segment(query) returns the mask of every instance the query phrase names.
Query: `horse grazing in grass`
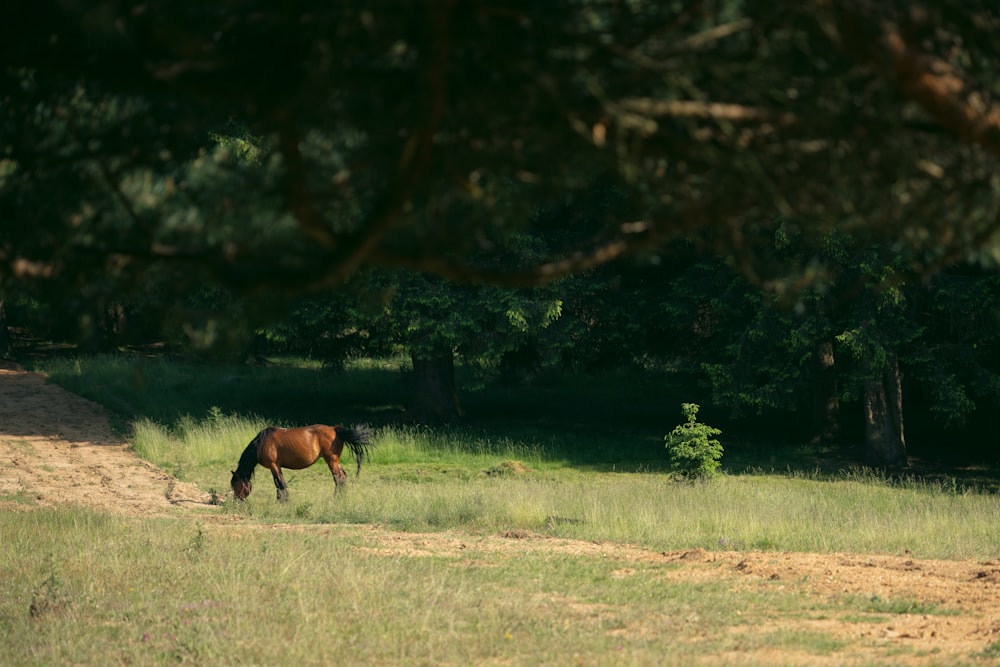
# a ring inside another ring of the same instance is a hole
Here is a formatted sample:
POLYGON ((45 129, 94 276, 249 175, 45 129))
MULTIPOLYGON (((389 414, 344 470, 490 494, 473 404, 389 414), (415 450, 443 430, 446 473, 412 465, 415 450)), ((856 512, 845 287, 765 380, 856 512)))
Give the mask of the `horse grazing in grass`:
POLYGON ((245 500, 252 490, 252 478, 257 464, 269 469, 272 473, 279 501, 288 501, 288 492, 281 468, 298 469, 310 468, 320 457, 325 460, 334 478, 336 490, 340 490, 346 483, 347 475, 340 463, 340 456, 346 443, 356 458, 358 476, 363 462, 371 447, 371 430, 366 426, 345 427, 341 425, 331 426, 317 424, 310 426, 288 429, 276 427, 268 427, 258 433, 242 453, 236 470, 232 472, 231 485, 236 499, 245 500))

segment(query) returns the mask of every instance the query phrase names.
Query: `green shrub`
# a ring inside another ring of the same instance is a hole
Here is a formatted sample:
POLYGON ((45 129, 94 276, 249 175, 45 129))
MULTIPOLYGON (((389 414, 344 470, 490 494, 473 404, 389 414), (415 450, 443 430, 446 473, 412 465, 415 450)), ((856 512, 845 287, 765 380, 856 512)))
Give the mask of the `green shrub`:
POLYGON ((665 436, 666 448, 670 456, 671 464, 674 471, 688 478, 708 478, 714 476, 721 464, 720 460, 723 454, 723 446, 715 437, 721 435, 720 430, 696 421, 696 417, 700 407, 693 403, 683 403, 681 407, 682 415, 686 422, 677 426, 672 432, 665 436))

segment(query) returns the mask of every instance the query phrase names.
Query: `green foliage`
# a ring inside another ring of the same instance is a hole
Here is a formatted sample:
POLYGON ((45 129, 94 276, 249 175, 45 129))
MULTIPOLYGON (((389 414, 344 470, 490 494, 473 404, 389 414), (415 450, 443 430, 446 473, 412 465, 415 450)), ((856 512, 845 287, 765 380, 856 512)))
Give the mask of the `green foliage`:
POLYGON ((699 405, 692 403, 682 403, 681 412, 686 421, 678 426, 664 438, 673 470, 685 477, 695 479, 703 479, 715 476, 721 464, 723 448, 716 436, 721 435, 721 430, 696 421, 699 405))
POLYGON ((208 136, 215 142, 233 153, 237 160, 249 165, 259 166, 268 151, 268 147, 264 146, 262 138, 253 135, 245 125, 231 118, 224 128, 218 132, 209 132, 208 136))
MULTIPOLYGON (((834 408, 821 418, 817 406, 843 405, 864 399, 866 382, 880 379, 892 360, 898 360, 905 378, 905 411, 919 399, 935 425, 944 428, 964 425, 973 413, 1000 402, 1000 381, 996 363, 1000 326, 996 304, 1000 294, 1000 283, 994 274, 974 266, 951 267, 930 281, 919 280, 901 260, 895 246, 866 243, 863 238, 815 220, 815 225, 777 218, 765 230, 773 239, 772 257, 779 275, 762 288, 721 261, 702 261, 682 270, 659 300, 674 341, 678 367, 698 376, 717 407, 728 409, 734 418, 783 412, 797 415, 797 421, 785 422, 784 432, 818 436, 825 427, 822 418, 838 419, 834 408)), ((841 419, 857 418, 844 411, 841 419)))
POLYGON ((562 302, 556 290, 549 288, 537 288, 514 290, 488 286, 456 285, 435 277, 397 272, 379 272, 372 280, 373 287, 387 295, 383 310, 371 317, 356 309, 360 317, 354 322, 359 328, 377 330, 381 340, 404 347, 409 353, 426 358, 456 352, 470 368, 485 376, 496 375, 506 355, 528 344, 562 316, 562 302))
POLYGON ((967 267, 941 273, 914 298, 918 309, 927 314, 921 336, 909 350, 904 360, 911 372, 921 378, 921 389, 929 396, 930 412, 948 428, 963 425, 976 410, 1000 404, 1000 368, 996 363, 1000 340, 1000 276, 967 267))
POLYGON ((683 4, 594 1, 561 4, 500 2, 494 12, 475 5, 341 6, 324 10, 259 15, 235 9, 225 26, 205 7, 88 12, 82 3, 63 3, 61 19, 19 15, 1 80, 7 93, 0 111, 0 219, 8 221, 0 248, 0 301, 6 301, 12 325, 103 350, 153 340, 230 359, 269 353, 306 354, 340 369, 351 356, 398 349, 429 358, 457 357, 481 376, 530 377, 551 369, 599 370, 664 361, 702 377, 714 405, 740 415, 803 410, 814 388, 816 345, 832 345, 839 399, 858 399, 866 378, 897 357, 910 383, 921 385, 934 416, 952 425, 1000 401, 995 290, 978 278, 939 282, 931 273, 962 258, 989 260, 976 239, 994 238, 995 153, 954 137, 992 137, 991 132, 915 132, 925 122, 949 123, 885 67, 862 62, 882 50, 881 29, 922 36, 920 62, 947 62, 967 86, 996 79, 989 41, 975 38, 991 21, 920 0, 912 13, 897 2, 872 18, 851 2, 837 19, 814 3, 709 2, 693 15, 683 4), (841 45, 838 37, 851 22, 875 27, 841 45), (594 268, 619 254, 623 243, 637 262, 594 268), (345 285, 363 305, 328 290, 345 285), (691 266, 710 253, 727 259, 691 266), (493 280, 519 289, 474 286, 493 280))
POLYGON ((386 304, 381 289, 368 289, 367 285, 358 287, 359 293, 335 291, 298 300, 288 305, 283 315, 256 330, 254 350, 259 355, 302 355, 321 361, 326 368, 342 370, 349 359, 362 355, 371 357, 388 355, 391 351, 391 339, 379 333, 386 326, 386 304))

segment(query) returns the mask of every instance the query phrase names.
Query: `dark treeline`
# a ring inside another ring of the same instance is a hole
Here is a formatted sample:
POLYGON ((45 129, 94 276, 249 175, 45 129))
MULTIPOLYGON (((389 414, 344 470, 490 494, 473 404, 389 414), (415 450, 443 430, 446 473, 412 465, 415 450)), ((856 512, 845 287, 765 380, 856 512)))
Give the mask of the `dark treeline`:
MULTIPOLYGON (((995 449, 990 416, 1000 403, 1000 274, 969 266, 948 268, 929 281, 905 278, 905 272, 876 264, 882 280, 863 275, 878 249, 848 252, 843 238, 837 254, 846 262, 837 279, 779 295, 747 281, 723 260, 697 258, 684 245, 654 261, 620 261, 534 289, 460 285, 424 275, 373 269, 356 276, 345 289, 305 297, 288 304, 285 314, 263 325, 253 325, 255 302, 214 287, 166 303, 118 301, 109 303, 90 327, 70 326, 40 301, 16 298, 6 307, 13 324, 28 327, 33 334, 73 343, 85 351, 108 351, 157 343, 161 352, 187 358, 255 363, 272 354, 317 358, 334 373, 351 357, 408 354, 412 363, 412 401, 406 418, 433 422, 450 421, 463 414, 459 377, 511 385, 579 376, 582 382, 613 370, 647 373, 680 387, 749 437, 788 443, 865 446, 865 456, 875 465, 906 466, 909 448, 928 461, 994 460, 995 449), (898 437, 898 451, 892 459, 879 459, 879 437, 898 437), (176 310, 172 323, 146 315, 176 310), (871 430, 888 422, 889 436, 871 430), (456 361, 468 370, 456 376, 456 361)), ((776 224, 775 238, 784 239, 789 225, 776 224)), ((668 422, 674 406, 663 405, 662 416, 668 422)))
POLYGON ((552 373, 589 373, 616 368, 659 369, 696 388, 714 410, 801 442, 862 443, 870 464, 905 467, 916 433, 943 455, 968 444, 977 456, 989 454, 992 436, 975 435, 1000 399, 997 213, 1000 107, 995 103, 1000 19, 988 1, 812 2, 587 0, 573 3, 471 2, 347 2, 275 8, 266 3, 48 2, 0 12, 0 345, 7 345, 5 324, 95 350, 160 340, 177 353, 242 357, 278 353, 309 354, 335 365, 348 355, 406 352, 416 383, 411 414, 425 420, 448 420, 463 411, 456 361, 490 381, 528 382, 552 373))

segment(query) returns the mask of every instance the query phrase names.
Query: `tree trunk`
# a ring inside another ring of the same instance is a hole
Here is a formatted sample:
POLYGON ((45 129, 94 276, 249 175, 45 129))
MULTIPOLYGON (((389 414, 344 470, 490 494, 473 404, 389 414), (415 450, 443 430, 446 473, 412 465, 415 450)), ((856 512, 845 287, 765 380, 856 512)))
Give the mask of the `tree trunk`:
POLYGON ((866 458, 868 463, 875 466, 906 467, 908 463, 903 426, 901 381, 898 358, 892 354, 883 370, 877 373, 871 372, 865 383, 865 394, 864 401, 866 433, 866 458))
POLYGON ((829 444, 837 441, 840 429, 840 411, 837 376, 836 372, 832 341, 827 340, 818 344, 815 353, 815 363, 813 381, 813 420, 814 442, 829 444))
POLYGON ((425 355, 411 351, 411 358, 414 374, 414 398, 410 408, 410 415, 418 421, 434 423, 444 422, 462 414, 456 390, 453 352, 449 349, 425 355))
POLYGON ((7 355, 11 352, 11 344, 10 337, 4 305, 4 300, 0 298, 0 357, 3 357, 7 355))

